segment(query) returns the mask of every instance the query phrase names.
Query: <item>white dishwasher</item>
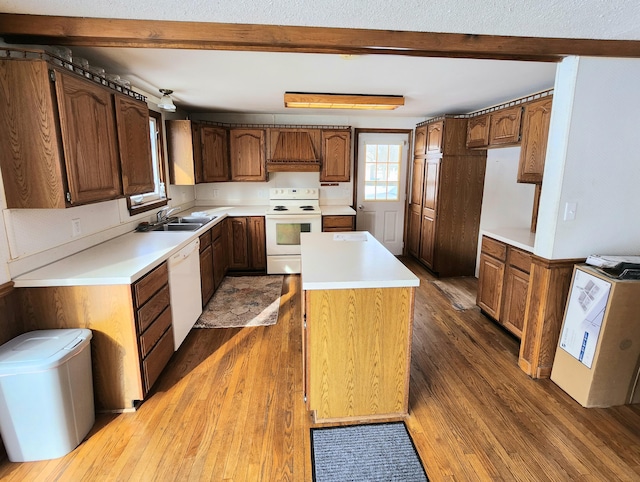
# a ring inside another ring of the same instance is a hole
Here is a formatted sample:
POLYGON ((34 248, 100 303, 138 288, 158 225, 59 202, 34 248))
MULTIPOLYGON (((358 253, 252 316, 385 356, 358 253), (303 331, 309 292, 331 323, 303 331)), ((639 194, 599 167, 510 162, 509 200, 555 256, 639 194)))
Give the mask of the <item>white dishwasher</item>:
POLYGON ((199 239, 196 239, 168 259, 168 267, 170 298, 175 350, 177 350, 184 340, 202 312, 202 303, 200 281, 199 239))

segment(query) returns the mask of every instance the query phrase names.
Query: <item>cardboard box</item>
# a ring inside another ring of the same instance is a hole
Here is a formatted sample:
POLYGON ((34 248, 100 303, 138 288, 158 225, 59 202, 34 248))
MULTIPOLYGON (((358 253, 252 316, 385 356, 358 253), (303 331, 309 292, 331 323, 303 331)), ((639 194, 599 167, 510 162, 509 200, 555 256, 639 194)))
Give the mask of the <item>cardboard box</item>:
POLYGON ((584 407, 605 407, 640 402, 640 280, 615 280, 587 264, 574 267, 573 277, 550 379, 584 407))

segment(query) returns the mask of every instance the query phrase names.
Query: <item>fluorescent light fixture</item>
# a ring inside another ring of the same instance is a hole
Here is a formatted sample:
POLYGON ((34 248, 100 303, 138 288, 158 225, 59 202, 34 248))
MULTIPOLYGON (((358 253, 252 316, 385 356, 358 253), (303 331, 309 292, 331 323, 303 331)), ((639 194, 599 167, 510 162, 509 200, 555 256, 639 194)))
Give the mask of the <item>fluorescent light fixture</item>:
POLYGON ((167 89, 158 89, 163 94, 158 105, 159 108, 168 112, 176 112, 176 107, 171 98, 170 95, 174 91, 167 89))
POLYGON ((404 97, 400 95, 385 96, 379 95, 340 94, 305 93, 289 92, 284 93, 284 105, 288 108, 340 109, 386 110, 393 110, 400 106, 404 106, 404 97))

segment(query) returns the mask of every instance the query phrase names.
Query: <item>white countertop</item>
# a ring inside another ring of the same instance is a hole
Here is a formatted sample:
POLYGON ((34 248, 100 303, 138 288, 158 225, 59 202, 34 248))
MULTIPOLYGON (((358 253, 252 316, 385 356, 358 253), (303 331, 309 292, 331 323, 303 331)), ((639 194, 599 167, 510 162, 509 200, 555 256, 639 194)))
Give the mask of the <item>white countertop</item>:
POLYGON ((172 255, 228 216, 264 216, 267 206, 197 206, 176 215, 186 215, 195 212, 204 212, 219 216, 196 231, 182 232, 132 232, 117 237, 50 264, 14 278, 15 287, 75 286, 131 284, 152 269, 168 259, 172 255))
POLYGON ((302 277, 302 290, 314 290, 368 288, 412 287, 419 286, 419 279, 368 232, 325 233, 301 233, 302 277), (359 240, 348 240, 355 237, 359 240), (347 240, 338 240, 346 237, 347 240))
POLYGON ((348 206, 336 205, 321 205, 320 208, 322 215, 352 215, 350 216, 356 215, 356 211, 352 208, 348 206))
POLYGON ((516 247, 528 252, 533 252, 535 243, 535 233, 532 233, 529 228, 500 227, 502 228, 495 228, 483 229, 481 233, 489 237, 516 247))

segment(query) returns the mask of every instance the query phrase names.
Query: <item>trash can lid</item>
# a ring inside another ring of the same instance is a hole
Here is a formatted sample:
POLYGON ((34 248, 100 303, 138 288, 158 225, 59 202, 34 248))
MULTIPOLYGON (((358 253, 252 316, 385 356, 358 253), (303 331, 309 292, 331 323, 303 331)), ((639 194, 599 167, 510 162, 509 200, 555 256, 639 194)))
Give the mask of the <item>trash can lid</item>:
POLYGON ((91 329, 55 329, 53 330, 37 330, 23 334, 0 346, 0 376, 4 376, 39 371, 54 368, 64 363, 86 345, 92 337, 91 329))

